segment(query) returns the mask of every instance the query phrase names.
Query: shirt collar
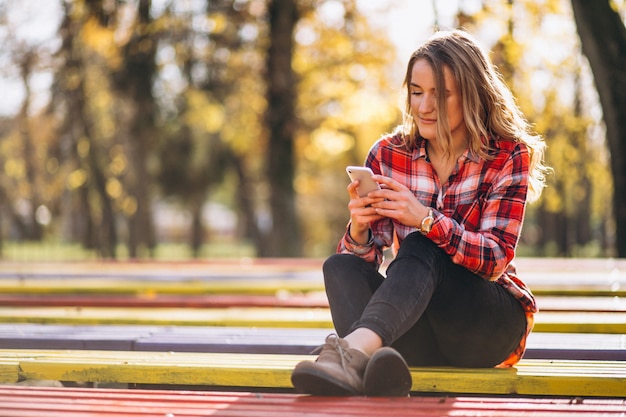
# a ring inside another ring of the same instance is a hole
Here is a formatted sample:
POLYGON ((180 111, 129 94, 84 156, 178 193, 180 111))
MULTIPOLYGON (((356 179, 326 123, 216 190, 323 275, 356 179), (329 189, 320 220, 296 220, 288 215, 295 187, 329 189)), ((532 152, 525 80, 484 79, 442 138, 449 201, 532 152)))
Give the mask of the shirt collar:
POLYGON ((422 158, 426 159, 427 157, 426 146, 426 140, 420 137, 416 137, 416 146, 413 151, 412 159, 415 160, 422 158))
MULTIPOLYGON (((416 160, 420 158, 427 158, 426 144, 426 140, 418 136, 416 143, 416 148, 413 150, 412 159, 416 160)), ((476 155, 470 152, 468 147, 462 155, 461 154, 460 160, 468 160, 474 162, 479 162, 480 158, 476 155)), ((493 141, 493 139, 490 143, 490 147, 499 147, 498 141, 493 141)))

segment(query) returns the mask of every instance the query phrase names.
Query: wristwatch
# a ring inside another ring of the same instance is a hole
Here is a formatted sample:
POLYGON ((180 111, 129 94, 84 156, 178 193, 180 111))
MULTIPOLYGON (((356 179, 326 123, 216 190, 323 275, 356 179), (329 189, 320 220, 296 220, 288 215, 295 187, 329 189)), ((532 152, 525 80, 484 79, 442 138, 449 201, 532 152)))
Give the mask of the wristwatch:
POLYGON ((428 214, 422 221, 420 226, 418 230, 424 235, 427 235, 431 230, 434 220, 433 211, 432 207, 428 209, 428 214))

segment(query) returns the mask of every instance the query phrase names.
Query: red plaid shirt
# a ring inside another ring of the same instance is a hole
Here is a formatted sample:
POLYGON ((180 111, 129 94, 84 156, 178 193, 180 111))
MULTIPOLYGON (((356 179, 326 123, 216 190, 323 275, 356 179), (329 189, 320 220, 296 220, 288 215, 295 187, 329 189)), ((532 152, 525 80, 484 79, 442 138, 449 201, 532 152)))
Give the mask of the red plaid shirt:
MULTIPOLYGON (((390 177, 408 186, 422 204, 432 208, 435 219, 428 237, 448 254, 454 263, 461 265, 478 275, 501 285, 522 303, 527 319, 527 333, 516 350, 500 366, 512 366, 520 360, 525 350, 526 338, 532 329, 537 309, 534 298, 528 287, 516 276, 515 267, 512 263, 523 222, 528 184, 529 156, 526 146, 520 142, 490 139, 490 159, 486 160, 473 156, 467 151, 461 156, 447 183, 441 185, 426 154, 425 140, 419 138, 413 151, 406 150, 399 135, 386 137, 376 142, 369 152, 366 163, 375 173, 390 177)), ((358 245, 346 232, 338 247, 338 253, 354 253, 379 267, 383 260, 383 249, 395 244, 399 246, 407 235, 417 230, 386 218, 372 223, 372 237, 366 245, 358 245)))

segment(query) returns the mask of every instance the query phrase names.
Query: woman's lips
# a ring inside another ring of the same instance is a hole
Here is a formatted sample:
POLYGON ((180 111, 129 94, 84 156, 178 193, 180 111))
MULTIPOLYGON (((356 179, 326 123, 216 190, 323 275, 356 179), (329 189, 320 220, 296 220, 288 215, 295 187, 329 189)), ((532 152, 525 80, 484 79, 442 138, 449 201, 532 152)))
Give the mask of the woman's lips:
POLYGON ((437 120, 435 119, 429 118, 425 118, 421 117, 419 118, 420 122, 421 122, 425 124, 435 124, 437 120))

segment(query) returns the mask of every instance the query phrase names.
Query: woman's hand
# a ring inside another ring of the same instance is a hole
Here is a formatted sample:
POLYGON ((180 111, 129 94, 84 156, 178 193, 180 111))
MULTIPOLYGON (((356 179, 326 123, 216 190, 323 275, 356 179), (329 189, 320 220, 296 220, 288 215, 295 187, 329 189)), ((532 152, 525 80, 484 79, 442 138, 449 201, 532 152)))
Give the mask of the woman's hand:
POLYGON ((377 215, 393 219, 404 225, 419 228, 423 219, 428 215, 428 208, 422 204, 406 186, 391 178, 379 175, 376 175, 372 178, 381 185, 382 190, 369 193, 367 197, 377 201, 372 203, 372 207, 377 215))
POLYGON ((350 213, 351 224, 349 233, 353 240, 360 244, 366 244, 369 238, 370 223, 383 217, 377 213, 373 205, 381 202, 383 198, 371 198, 372 191, 366 197, 359 197, 357 190, 360 181, 356 180, 348 185, 347 189, 350 199, 348 206, 350 213))

